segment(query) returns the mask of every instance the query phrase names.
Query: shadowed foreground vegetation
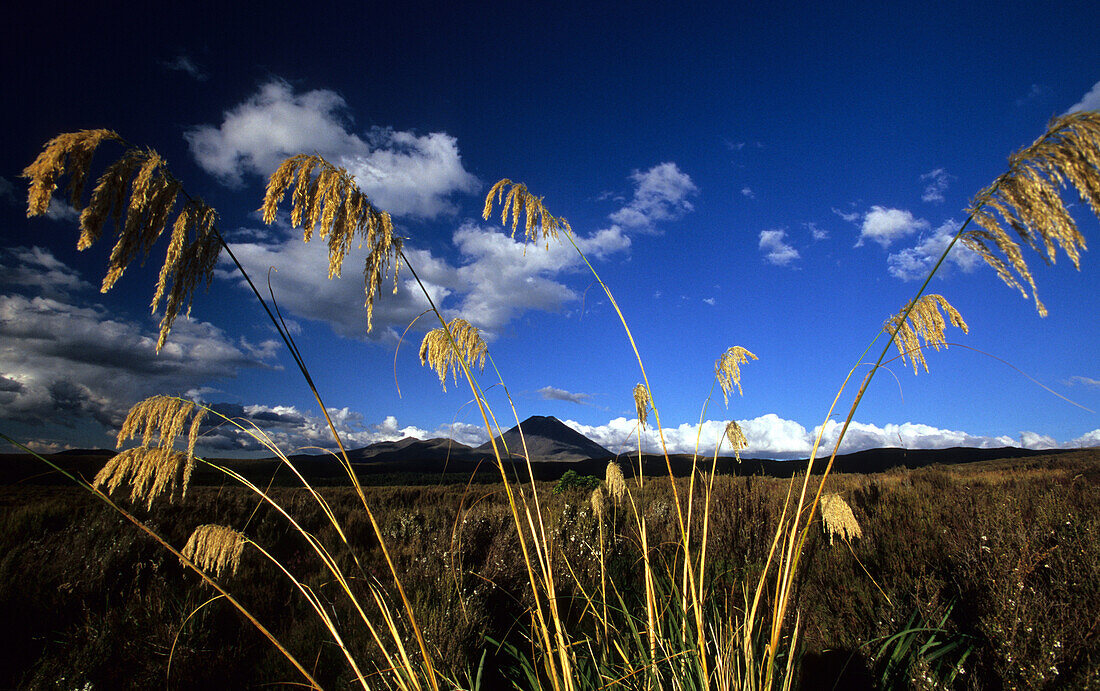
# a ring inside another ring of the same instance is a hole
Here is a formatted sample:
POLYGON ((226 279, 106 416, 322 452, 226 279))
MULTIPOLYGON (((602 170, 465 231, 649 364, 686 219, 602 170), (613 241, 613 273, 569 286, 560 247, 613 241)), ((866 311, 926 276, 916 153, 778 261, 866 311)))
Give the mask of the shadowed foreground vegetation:
MULTIPOLYGON (((894 687, 933 688, 945 683, 935 663, 963 661, 954 688, 1096 688, 1100 675, 1100 450, 870 474, 835 474, 830 489, 846 499, 863 531, 851 544, 813 530, 799 582, 798 612, 803 626, 801 682, 804 688, 882 688, 891 659, 905 661, 894 687), (918 627, 941 629, 893 639, 894 647, 882 648, 890 636, 918 627), (913 660, 898 653, 904 642, 926 653, 913 660)), ((0 688, 244 688, 297 680, 297 672, 251 625, 161 547, 83 489, 19 484, 0 489, 0 688)), ((525 648, 522 622, 530 595, 510 513, 499 485, 368 487, 366 491, 430 647, 453 679, 475 674, 484 654, 482 688, 498 688, 515 661, 485 638, 525 648)), ((337 621, 355 616, 300 535, 244 489, 196 486, 181 501, 156 503, 144 518, 173 544, 183 544, 196 523, 246 525, 249 533, 331 605, 337 621)), ((767 554, 789 484, 780 478, 719 476, 713 488, 709 551, 714 599, 755 585, 767 554)), ((302 661, 326 688, 344 688, 355 682, 341 655, 292 585, 255 553, 245 551, 238 574, 226 580, 237 597, 302 661)), ((599 588, 599 528, 587 493, 573 488, 554 495, 546 482, 541 491, 559 566, 578 577, 563 594, 563 616, 580 623, 586 601, 578 588, 599 588)), ((358 601, 369 604, 368 581, 387 589, 387 567, 357 497, 351 489, 325 488, 328 498, 363 566, 353 582, 364 589, 358 601)), ((636 524, 621 510, 606 517, 604 541, 607 564, 628 603, 643 591, 628 586, 637 576, 636 524)), ((653 558, 671 557, 678 540, 668 483, 646 483, 644 503, 653 558)), ((273 489, 277 502, 302 519, 303 527, 337 550, 338 539, 305 490, 273 489)), ((366 660, 375 654, 364 630, 347 644, 366 660)))

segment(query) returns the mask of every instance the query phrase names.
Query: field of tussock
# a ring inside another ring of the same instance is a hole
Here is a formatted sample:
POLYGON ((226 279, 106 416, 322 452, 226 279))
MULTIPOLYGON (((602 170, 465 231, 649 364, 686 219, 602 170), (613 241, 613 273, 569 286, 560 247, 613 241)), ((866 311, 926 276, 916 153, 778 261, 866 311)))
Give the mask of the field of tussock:
MULTIPOLYGON (((850 505, 863 535, 847 543, 814 530, 798 580, 798 613, 803 629, 802 683, 806 687, 873 688, 885 663, 880 647, 888 637, 915 626, 942 628, 938 641, 959 643, 953 655, 969 649, 955 686, 976 689, 1096 688, 1100 679, 1100 449, 1065 454, 868 474, 836 474, 828 483, 850 505)), ((245 688, 296 679, 296 673, 262 636, 162 548, 88 493, 75 488, 18 484, 0 487, 0 681, 0 688, 133 689, 245 688)), ((485 636, 523 644, 516 636, 529 593, 510 515, 498 485, 368 487, 366 491, 429 642, 456 677, 485 657, 489 678, 498 655, 485 636)), ((789 483, 783 479, 721 475, 715 483, 708 553, 715 584, 708 598, 740 598, 742 583, 754 583, 767 553, 789 483)), ((192 487, 185 499, 134 511, 179 548, 197 524, 233 525, 269 551, 323 596, 331 585, 298 534, 242 488, 192 487)), ((229 588, 330 688, 344 688, 351 680, 341 657, 289 582, 256 554, 247 550, 229 588)), ((599 529, 586 493, 574 489, 553 495, 547 482, 543 495, 557 561, 578 576, 574 589, 598 582, 599 529)), ((391 581, 371 529, 350 489, 326 488, 324 492, 360 556, 362 570, 347 565, 364 589, 374 579, 386 589, 391 581)), ((656 560, 678 543, 668 483, 651 482, 641 500, 651 531, 649 539, 656 560)), ((604 540, 608 566, 629 580, 637 553, 632 523, 622 511, 604 540)), ((276 488, 274 498, 324 541, 335 546, 335 534, 301 489, 276 488)), ((360 627, 350 627, 349 646, 369 658, 371 649, 360 627)), ((350 621, 356 614, 333 605, 336 621, 350 621)), ((919 689, 923 671, 914 667, 906 683, 919 689)), ((566 606, 565 617, 582 616, 566 606)), ((626 601, 640 596, 625 589, 626 601)))

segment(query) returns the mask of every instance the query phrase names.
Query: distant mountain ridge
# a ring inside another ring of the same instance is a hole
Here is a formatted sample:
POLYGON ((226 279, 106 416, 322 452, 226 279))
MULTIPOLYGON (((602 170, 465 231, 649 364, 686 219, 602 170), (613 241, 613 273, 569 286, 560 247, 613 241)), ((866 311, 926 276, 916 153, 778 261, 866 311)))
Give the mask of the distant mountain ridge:
MULTIPOLYGON (((672 454, 668 457, 646 453, 640 460, 636 452, 617 455, 551 416, 532 416, 521 423, 533 473, 537 479, 554 480, 569 470, 585 475, 603 476, 608 460, 616 458, 626 475, 638 473, 639 463, 644 474, 687 476, 698 464, 690 454, 672 454)), ((475 448, 446 438, 422 439, 408 437, 395 441, 387 441, 348 451, 349 458, 361 478, 398 476, 415 483, 416 478, 478 475, 488 482, 499 476, 490 442, 475 448)), ((936 464, 951 465, 993 460, 1024 459, 1037 456, 1057 456, 1071 452, 1063 449, 1032 450, 1013 447, 991 449, 966 447, 941 449, 876 448, 837 456, 833 473, 877 473, 896 467, 914 469, 936 464)), ((748 476, 790 477, 792 473, 805 471, 806 459, 778 460, 744 458, 739 462, 724 455, 716 460, 717 472, 748 476)), ((68 482, 61 475, 43 470, 41 463, 28 454, 0 454, 0 485, 15 482, 49 483, 68 482)), ((338 484, 346 480, 345 470, 331 453, 289 456, 299 471, 312 482, 338 484)), ((298 481, 278 458, 254 459, 214 459, 254 479, 269 481, 278 474, 284 484, 295 485, 298 481)), ((66 468, 88 478, 94 477, 114 451, 85 449, 60 452, 51 456, 66 468)), ((517 425, 496 438, 501 454, 507 446, 509 475, 527 476, 527 467, 522 455, 524 448, 517 425)), ((193 480, 201 484, 224 483, 224 476, 199 467, 193 480)), ((1094 458, 1100 473, 1100 448, 1075 450, 1080 457, 1094 458)), ((812 466, 815 474, 823 472, 828 460, 822 457, 812 466)), ((710 459, 702 465, 710 469, 710 459)))

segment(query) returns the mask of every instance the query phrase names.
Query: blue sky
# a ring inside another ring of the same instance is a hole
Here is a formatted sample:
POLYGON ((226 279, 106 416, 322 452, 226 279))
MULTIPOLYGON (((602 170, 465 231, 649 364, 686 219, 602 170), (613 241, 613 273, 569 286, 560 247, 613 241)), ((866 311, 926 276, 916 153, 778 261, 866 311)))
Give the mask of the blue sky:
MULTIPOLYGON (((557 214, 566 217, 633 328, 672 451, 690 450, 720 353, 739 344, 760 358, 743 366, 744 397, 709 402, 701 446, 711 449, 726 420, 740 420, 754 456, 803 457, 845 376, 886 319, 911 297, 972 195, 1004 171, 1008 154, 1039 136, 1050 117, 1079 106, 1100 109, 1100 61, 1094 4, 1065 2, 1039 13, 1033 2, 951 4, 705 3, 686 9, 665 4, 554 3, 543 6, 346 3, 294 14, 197 5, 165 16, 76 7, 63 15, 27 6, 5 39, 5 144, 0 151, 0 418, 4 431, 45 450, 112 445, 110 434, 131 404, 156 393, 183 394, 255 420, 290 450, 329 445, 310 394, 259 308, 226 263, 158 357, 153 351, 158 318, 147 312, 164 245, 106 294, 98 293, 111 240, 77 253, 74 211, 58 203, 48 219, 24 219, 26 182, 18 175, 52 135, 103 126, 167 156, 173 173, 219 210, 222 230, 255 278, 267 275, 329 408, 352 446, 410 435, 480 443, 487 437, 463 387, 442 387, 416 358, 427 317, 414 325, 398 350, 398 338, 425 305, 402 273, 399 293, 380 300, 369 335, 362 306, 361 253, 351 253, 342 279, 328 281, 323 246, 305 244, 284 224, 265 227, 256 215, 266 177, 286 155, 317 152, 352 171, 375 204, 393 215, 410 259, 450 317, 462 316, 482 329, 520 416, 555 415, 611 449, 633 445, 633 387, 641 377, 616 316, 571 247, 524 248, 480 214, 485 192, 501 177, 525 182, 557 214)), ((954 347, 928 356, 928 375, 895 362, 872 383, 844 450, 878 446, 1080 446, 1100 443, 1097 301, 1100 269, 1088 253, 1079 273, 1064 259, 1051 268, 1029 255, 1048 318, 960 248, 932 283, 967 319, 971 333, 948 332, 954 347)), ((209 454, 248 452, 250 443, 215 429, 203 441, 209 454)), ((1095 246, 1098 220, 1076 205, 1082 232, 1095 246)), ((489 396, 502 419, 512 416, 499 386, 489 396)))

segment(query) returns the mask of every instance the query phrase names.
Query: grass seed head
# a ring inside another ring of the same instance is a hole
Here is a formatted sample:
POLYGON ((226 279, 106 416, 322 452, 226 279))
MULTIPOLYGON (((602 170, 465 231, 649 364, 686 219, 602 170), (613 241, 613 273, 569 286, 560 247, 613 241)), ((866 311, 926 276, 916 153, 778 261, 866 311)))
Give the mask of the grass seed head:
POLYGON ((137 447, 119 453, 111 459, 94 478, 93 485, 97 487, 106 487, 109 495, 127 480, 131 486, 130 500, 135 503, 145 501, 147 509, 151 509, 153 501, 167 490, 171 498, 177 486, 181 487, 184 495, 193 469, 193 458, 188 454, 174 451, 170 448, 137 447))
MULTIPOLYGON (((110 130, 87 130, 60 135, 48 142, 42 153, 23 173, 31 182, 28 198, 28 216, 44 213, 48 209, 59 175, 68 174, 72 203, 80 212, 80 236, 76 245, 79 250, 87 249, 101 237, 107 218, 114 216, 118 226, 118 236, 111 253, 100 291, 106 292, 114 286, 135 258, 147 256, 164 231, 183 191, 181 183, 168 173, 165 160, 152 149, 130 148, 108 166, 97 181, 87 205, 83 206, 80 199, 93 152, 102 141, 124 141, 110 130)), ((161 350, 179 311, 189 312, 195 287, 202 281, 209 285, 222 246, 215 227, 216 214, 198 199, 189 199, 174 221, 165 261, 161 268, 152 308, 155 313, 162 298, 167 296, 157 347, 161 350)))
POLYGON ((442 327, 429 331, 423 338, 419 352, 422 365, 429 366, 436 372, 445 391, 447 374, 450 373, 456 384, 462 360, 472 367, 476 365, 483 370, 487 353, 487 347, 478 330, 463 319, 456 318, 447 324, 446 330, 442 327))
POLYGON ((746 438, 741 427, 734 419, 726 424, 725 432, 725 436, 735 453, 736 460, 740 463, 740 451, 748 447, 746 438))
POLYGON ((625 499, 627 491, 627 485, 621 468, 615 461, 610 461, 606 467, 605 476, 605 482, 608 494, 616 507, 625 499))
POLYGON ((946 348, 945 330, 947 323, 946 316, 950 323, 968 334, 968 326, 955 308, 949 304, 942 295, 930 294, 919 297, 905 317, 906 308, 902 309, 883 326, 887 334, 897 332, 893 339, 904 363, 908 354, 915 374, 918 373, 918 363, 928 371, 920 340, 938 350, 942 346, 946 348))
POLYGON ((141 437, 140 447, 121 452, 111 459, 96 476, 93 485, 107 487, 109 493, 128 480, 131 485, 131 501, 145 501, 150 508, 154 500, 167 490, 173 496, 177 485, 185 498, 194 465, 194 449, 206 410, 189 401, 167 396, 155 396, 137 404, 131 409, 118 434, 117 442, 119 446, 131 438, 141 437), (193 415, 188 431, 186 452, 175 452, 173 447, 182 434, 188 417, 193 415))
POLYGON ((590 499, 590 503, 594 514, 598 520, 603 520, 602 519, 606 512, 606 506, 607 502, 602 488, 596 487, 591 494, 590 499))
POLYGON ((376 208, 359 189, 354 177, 343 168, 338 168, 319 156, 302 154, 287 158, 269 178, 261 211, 264 222, 270 224, 276 221, 279 204, 292 187, 290 220, 293 228, 303 228, 303 240, 309 243, 316 229, 322 239, 327 241, 329 252, 328 277, 340 277, 343 262, 357 235, 360 247, 364 242, 369 250, 364 269, 365 306, 367 311, 367 330, 371 331, 374 304, 388 264, 394 262, 394 291, 397 291, 397 260, 402 248, 402 240, 394 236, 392 220, 389 214, 376 208))
POLYGON ((483 219, 488 220, 492 213, 494 203, 501 203, 501 223, 506 226, 510 214, 512 219, 512 237, 517 229, 520 216, 525 214, 525 242, 538 242, 545 241, 548 248, 550 239, 556 239, 560 231, 571 232, 571 227, 566 219, 554 216, 546 208, 541 197, 537 197, 531 194, 523 183, 514 183, 508 179, 502 179, 492 187, 486 197, 483 212, 483 219))
POLYGON ((837 494, 829 494, 822 497, 821 504, 821 512, 824 532, 828 535, 831 546, 835 536, 839 536, 848 541, 852 539, 862 537, 862 531, 849 505, 837 494))
POLYGON ((633 390, 633 396, 636 407, 636 414, 640 424, 643 429, 645 428, 648 414, 648 410, 651 405, 651 398, 649 390, 642 384, 638 382, 633 390))
POLYGON ((72 205, 78 208, 92 158, 97 147, 104 141, 123 141, 115 132, 104 129, 93 129, 61 134, 49 140, 36 160, 22 171, 22 177, 30 179, 27 217, 44 214, 48 209, 60 176, 68 173, 70 179, 68 188, 72 205))
POLYGON ((748 361, 759 359, 754 354, 739 346, 731 346, 715 363, 715 374, 723 392, 725 402, 728 406, 728 396, 733 387, 737 388, 739 395, 743 395, 740 383, 740 374, 739 365, 748 361))
POLYGON ((247 540, 242 533, 224 526, 208 524, 197 527, 188 540, 182 551, 183 556, 192 561, 204 571, 219 576, 228 567, 231 574, 235 574, 238 569, 242 552, 247 540))
POLYGON ((1010 169, 974 197, 968 210, 980 228, 963 233, 961 241, 983 258, 1006 284, 1019 290, 1026 299, 1028 293, 1020 281, 1028 283, 1039 315, 1046 316, 1047 310, 1038 297, 1034 280, 1021 250, 1021 241, 1040 253, 1046 263, 1054 263, 1059 246, 1077 268, 1086 243, 1061 198, 1061 190, 1068 182, 1100 217, 1100 112, 1082 111, 1051 119, 1046 132, 1031 145, 1014 153, 1009 159, 1010 169))

